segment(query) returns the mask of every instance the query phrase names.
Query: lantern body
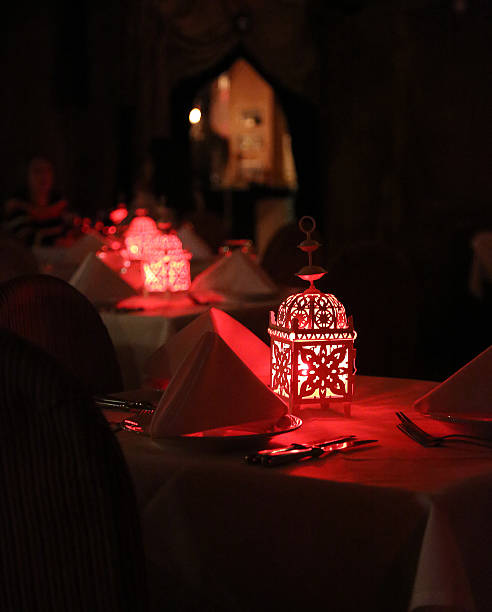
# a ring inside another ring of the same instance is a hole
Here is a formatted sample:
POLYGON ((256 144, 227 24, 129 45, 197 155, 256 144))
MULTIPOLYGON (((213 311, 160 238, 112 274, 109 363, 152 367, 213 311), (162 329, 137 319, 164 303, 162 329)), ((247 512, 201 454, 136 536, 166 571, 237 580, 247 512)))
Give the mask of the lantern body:
POLYGON ((182 242, 175 233, 164 234, 159 231, 157 235, 152 239, 144 250, 145 262, 143 266, 144 272, 144 284, 146 289, 151 292, 161 292, 168 291, 172 292, 187 291, 191 286, 190 267, 191 254, 182 248, 182 242))
POLYGON ((190 277, 190 266, 189 259, 184 254, 179 257, 166 255, 157 260, 148 262, 143 264, 144 274, 144 284, 146 289, 151 292, 160 292, 169 291, 174 292, 183 291, 187 291, 190 287, 191 282, 190 277))
POLYGON ((277 319, 272 311, 270 315, 270 326, 268 331, 271 338, 271 387, 274 392, 288 400, 291 408, 301 404, 325 403, 335 401, 350 402, 353 394, 355 367, 355 354, 354 341, 356 337, 351 317, 347 319, 344 307, 333 295, 322 293, 312 286, 304 292, 289 296, 279 307, 277 319))
POLYGON ((150 292, 169 292, 187 291, 191 286, 190 269, 191 253, 183 249, 181 241, 175 232, 164 233, 160 231, 152 218, 145 216, 137 216, 130 224, 125 237, 126 250, 129 259, 143 261, 143 281, 145 289, 150 292))

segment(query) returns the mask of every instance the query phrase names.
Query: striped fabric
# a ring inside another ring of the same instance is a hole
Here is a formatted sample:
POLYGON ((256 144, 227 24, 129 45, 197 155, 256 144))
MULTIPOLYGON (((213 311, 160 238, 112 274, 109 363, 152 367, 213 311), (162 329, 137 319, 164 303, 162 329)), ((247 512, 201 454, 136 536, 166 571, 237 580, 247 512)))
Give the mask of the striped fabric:
POLYGON ((37 345, 54 357, 77 377, 92 394, 114 392, 122 390, 123 386, 121 374, 114 347, 107 331, 97 311, 89 300, 68 283, 52 276, 38 274, 14 278, 0 285, 0 327, 7 328, 37 345))
POLYGON ((146 583, 138 513, 132 483, 121 451, 105 420, 76 381, 66 374, 50 356, 21 338, 5 330, 0 331, 0 611, 7 612, 68 611, 73 612, 124 611, 139 612, 147 609, 146 583))

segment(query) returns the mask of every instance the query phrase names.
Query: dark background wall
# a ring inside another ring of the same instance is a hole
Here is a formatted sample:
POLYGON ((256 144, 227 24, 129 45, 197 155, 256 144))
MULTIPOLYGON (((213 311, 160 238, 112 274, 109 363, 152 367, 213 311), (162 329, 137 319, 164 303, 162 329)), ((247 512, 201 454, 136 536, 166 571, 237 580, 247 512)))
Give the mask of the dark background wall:
POLYGON ((108 3, 92 3, 86 0, 74 4, 53 0, 37 3, 21 0, 6 7, 3 25, 4 33, 1 48, 1 80, 0 113, 2 124, 0 193, 4 198, 23 182, 27 163, 34 155, 44 155, 54 161, 60 186, 76 210, 91 213, 114 199, 115 165, 118 159, 118 120, 121 104, 120 68, 122 31, 117 7, 108 3))
MULTIPOLYGON (((474 232, 492 227, 492 7, 486 0, 467 0, 465 12, 457 12, 452 1, 307 2, 303 36, 295 37, 299 56, 303 54, 302 39, 314 41, 317 56, 318 102, 308 101, 313 115, 303 132, 303 146, 310 148, 319 184, 301 186, 312 200, 313 211, 323 219, 322 233, 330 261, 348 246, 365 240, 376 241, 403 251, 416 275, 421 329, 419 351, 441 344, 467 321, 482 321, 467 293, 467 277, 471 254, 469 242, 474 232)), ((166 66, 174 61, 164 46, 170 25, 162 8, 173 3, 129 0, 125 2, 84 0, 75 4, 52 0, 40 4, 21 0, 5 9, 0 57, 2 90, 0 109, 2 120, 0 195, 4 198, 21 182, 28 159, 40 153, 54 160, 61 186, 75 209, 88 214, 113 205, 120 192, 129 193, 138 163, 155 140, 171 135, 171 81, 166 66)), ((477 333, 483 339, 452 355, 440 353, 436 376, 444 374, 491 338, 480 327, 477 333)), ((270 28, 275 28, 275 11, 282 11, 283 2, 271 3, 270 28)))
MULTIPOLYGON (((492 116, 491 109, 492 9, 484 0, 469 0, 467 12, 456 14, 452 2, 363 2, 351 12, 326 8, 328 3, 306 2, 309 28, 319 53, 320 76, 319 133, 312 145, 321 148, 325 207, 339 234, 390 236, 418 218, 419 224, 430 224, 435 216, 483 216, 492 202, 492 116)), ((106 202, 123 178, 117 174, 120 148, 133 146, 134 165, 153 137, 149 114, 160 133, 168 128, 170 112, 164 103, 156 110, 152 90, 166 87, 165 60, 161 64, 161 84, 151 59, 156 50, 149 48, 156 36, 166 38, 166 21, 161 14, 158 25, 141 14, 144 3, 84 0, 71 6, 57 0, 36 3, 21 0, 5 10, 1 51, 2 85, 0 112, 3 120, 1 158, 0 194, 8 193, 21 178, 22 166, 35 153, 45 153, 54 158, 66 189, 88 210, 106 202)), ((171 93, 160 93, 160 102, 171 93)))

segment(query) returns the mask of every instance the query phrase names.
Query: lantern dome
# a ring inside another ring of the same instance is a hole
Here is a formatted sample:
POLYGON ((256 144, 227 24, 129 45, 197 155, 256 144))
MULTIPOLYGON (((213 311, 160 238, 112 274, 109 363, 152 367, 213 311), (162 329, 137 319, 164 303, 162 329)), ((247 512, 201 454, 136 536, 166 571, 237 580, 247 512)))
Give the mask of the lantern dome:
POLYGON ((157 232, 157 225, 155 221, 151 217, 142 215, 143 216, 136 216, 130 223, 128 230, 128 234, 153 234, 157 232))
POLYGON ((276 322, 278 326, 287 330, 293 329, 306 330, 347 329, 348 325, 347 318, 344 306, 334 295, 326 293, 322 293, 315 288, 310 288, 303 292, 291 295, 284 300, 279 307, 276 322))

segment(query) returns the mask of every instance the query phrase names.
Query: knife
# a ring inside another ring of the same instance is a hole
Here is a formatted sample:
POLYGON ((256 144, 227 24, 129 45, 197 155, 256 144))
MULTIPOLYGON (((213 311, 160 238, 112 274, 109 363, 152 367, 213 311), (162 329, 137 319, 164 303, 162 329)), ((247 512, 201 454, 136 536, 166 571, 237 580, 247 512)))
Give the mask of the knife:
POLYGON ((356 435, 349 435, 347 436, 339 437, 331 440, 315 443, 293 443, 289 446, 275 449, 266 449, 258 451, 255 453, 244 457, 245 461, 250 464, 260 464, 265 457, 287 452, 294 450, 311 450, 316 447, 321 448, 332 445, 355 439, 356 435))
POLYGON ((321 447, 319 445, 314 446, 310 449, 294 449, 273 455, 266 455, 261 458, 261 466, 271 467, 313 458, 319 458, 346 450, 350 450, 376 443, 379 441, 372 439, 365 440, 353 439, 321 447))

